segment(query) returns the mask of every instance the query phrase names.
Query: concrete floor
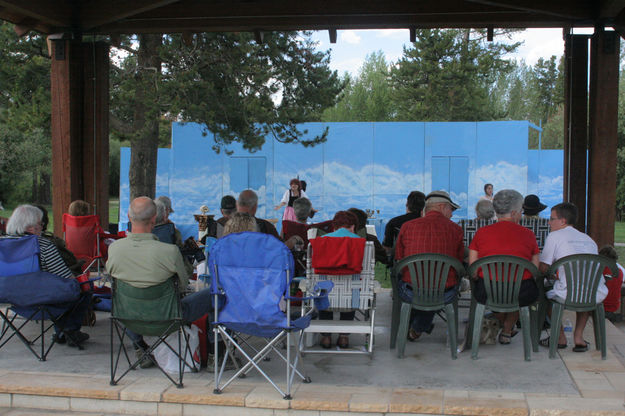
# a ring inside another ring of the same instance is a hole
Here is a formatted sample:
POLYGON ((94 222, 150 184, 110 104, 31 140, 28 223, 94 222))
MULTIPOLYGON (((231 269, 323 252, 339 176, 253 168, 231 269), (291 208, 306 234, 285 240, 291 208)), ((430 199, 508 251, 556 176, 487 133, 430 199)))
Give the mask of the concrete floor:
MULTIPOLYGON (((480 359, 471 361, 470 350, 460 353, 457 360, 451 360, 449 349, 446 345, 446 324, 439 318, 435 317, 435 328, 431 335, 425 335, 416 342, 407 344, 405 359, 397 359, 395 350, 389 350, 390 314, 391 301, 389 290, 383 290, 378 296, 378 301, 375 348, 373 357, 349 355, 306 354, 305 359, 305 369, 314 383, 329 384, 340 386, 373 386, 394 388, 399 387, 456 390, 538 393, 548 392, 553 395, 580 394, 562 358, 549 360, 547 349, 541 347, 539 352, 532 355, 532 362, 523 361, 522 334, 515 336, 510 345, 480 345, 480 359)), ((0 370, 33 371, 47 373, 71 373, 85 375, 108 376, 110 367, 109 348, 109 322, 107 313, 98 312, 96 326, 83 328, 91 337, 82 351, 63 345, 55 345, 46 362, 38 362, 16 338, 0 350, 0 370)), ((128 374, 130 379, 147 378, 163 378, 158 369, 141 369, 128 374)), ((266 364, 269 372, 282 382, 284 371, 276 359, 266 364)), ((185 375, 185 380, 211 380, 212 372, 203 370, 199 373, 185 375)), ((245 382, 263 382, 262 377, 253 371, 245 382)), ((619 345, 612 349, 622 356, 618 351, 625 351, 625 345, 619 345)), ((353 345, 359 343, 359 336, 353 335, 350 340, 353 345)), ((468 309, 460 309, 461 319, 467 317, 468 309)), ((464 324, 460 324, 460 339, 464 331, 464 324)))

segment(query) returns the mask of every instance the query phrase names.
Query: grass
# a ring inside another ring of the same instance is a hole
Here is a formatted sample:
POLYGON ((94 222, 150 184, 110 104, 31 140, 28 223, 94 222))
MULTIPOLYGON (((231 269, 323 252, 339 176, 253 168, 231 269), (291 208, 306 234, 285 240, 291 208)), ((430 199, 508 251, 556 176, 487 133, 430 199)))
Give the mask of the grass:
POLYGON ((374 269, 375 273, 375 279, 381 284, 382 288, 391 288, 390 273, 387 268, 387 266, 377 261, 374 269))
POLYGON ((625 222, 616 222, 615 225, 615 242, 625 243, 625 222))
MULTIPOLYGON (((117 223, 119 218, 119 199, 109 199, 109 223, 117 223)), ((7 218, 11 216, 13 211, 17 206, 18 204, 9 204, 4 206, 4 210, 0 212, 0 216, 7 218)), ((52 209, 52 205, 43 205, 48 210, 49 220, 48 230, 54 230, 54 221, 52 209)))

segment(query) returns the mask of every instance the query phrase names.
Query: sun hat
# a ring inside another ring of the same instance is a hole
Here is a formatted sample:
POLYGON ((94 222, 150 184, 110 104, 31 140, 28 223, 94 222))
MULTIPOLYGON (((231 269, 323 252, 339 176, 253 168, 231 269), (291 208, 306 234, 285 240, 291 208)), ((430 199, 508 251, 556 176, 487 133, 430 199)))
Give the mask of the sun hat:
POLYGON ((542 211, 547 207, 545 204, 541 203, 538 196, 533 194, 525 196, 522 208, 523 208, 523 214, 530 215, 535 215, 542 211))
POLYGON ((433 191, 428 194, 425 199, 426 203, 449 203, 453 210, 455 210, 461 206, 453 202, 447 192, 438 190, 439 191, 433 191))

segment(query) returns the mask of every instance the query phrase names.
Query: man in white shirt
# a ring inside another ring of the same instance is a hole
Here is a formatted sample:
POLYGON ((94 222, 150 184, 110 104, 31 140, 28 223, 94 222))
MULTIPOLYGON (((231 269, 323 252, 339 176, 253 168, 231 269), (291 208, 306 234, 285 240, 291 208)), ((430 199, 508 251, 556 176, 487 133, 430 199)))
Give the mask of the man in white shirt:
MULTIPOLYGON (((551 230, 547 238, 542 252, 540 256, 540 271, 545 273, 553 263, 563 257, 576 254, 597 254, 598 250, 595 242, 587 235, 573 228, 577 220, 578 210, 574 204, 565 202, 555 205, 552 209, 549 221, 551 230)), ((585 352, 588 348, 587 344, 583 337, 583 332, 589 316, 589 312, 577 312, 574 334, 575 347, 572 349, 577 352, 585 352)), ((558 278, 555 282, 553 289, 547 292, 547 298, 563 303, 567 294, 567 283, 562 271, 560 269, 558 278)), ((601 279, 597 292, 596 302, 600 303, 604 300, 608 292, 604 279, 601 279)), ((558 343, 558 348, 565 348, 567 343, 564 332, 561 326, 558 343)))

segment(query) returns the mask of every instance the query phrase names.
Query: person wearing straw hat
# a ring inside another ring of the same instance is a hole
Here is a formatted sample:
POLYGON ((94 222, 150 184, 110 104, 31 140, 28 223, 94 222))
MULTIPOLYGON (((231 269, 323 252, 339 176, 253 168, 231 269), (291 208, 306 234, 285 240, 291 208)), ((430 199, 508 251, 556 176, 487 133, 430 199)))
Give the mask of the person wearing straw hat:
POLYGON ((542 211, 547 207, 545 204, 541 203, 539 197, 533 194, 525 196, 522 207, 523 213, 523 218, 528 219, 536 219, 540 218, 538 214, 542 211))
MULTIPOLYGON (((464 257, 463 229, 451 220, 454 210, 458 209, 460 206, 452 201, 448 193, 444 191, 433 191, 425 197, 425 216, 403 223, 396 241, 395 257, 398 261, 411 255, 422 253, 438 253, 451 256, 462 262, 464 257)), ((415 341, 424 333, 432 333, 434 312, 413 310, 411 314, 411 322, 408 337, 408 341, 415 341)), ((412 302, 413 290, 407 269, 398 284, 399 297, 405 302, 412 302)), ((451 269, 446 283, 445 296, 445 303, 451 303, 456 296, 456 285, 458 277, 454 269, 451 269)))

